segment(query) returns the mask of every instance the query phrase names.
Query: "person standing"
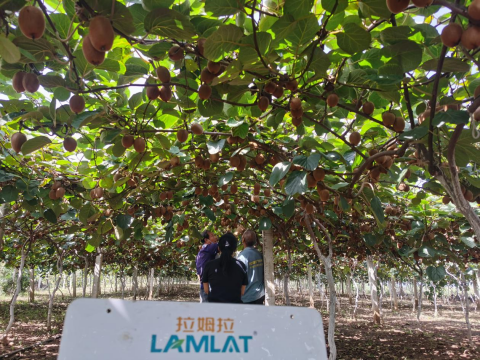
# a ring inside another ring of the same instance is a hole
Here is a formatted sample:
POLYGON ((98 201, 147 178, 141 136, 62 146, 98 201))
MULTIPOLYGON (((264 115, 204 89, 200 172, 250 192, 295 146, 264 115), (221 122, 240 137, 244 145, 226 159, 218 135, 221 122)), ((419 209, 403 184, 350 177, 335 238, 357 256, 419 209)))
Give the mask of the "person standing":
POLYGON ((200 303, 208 302, 207 298, 207 294, 205 293, 202 281, 202 277, 206 263, 214 259, 218 252, 218 240, 217 236, 210 231, 206 229, 202 234, 202 245, 198 254, 196 258, 196 265, 197 275, 200 282, 200 303))
POLYGON ((207 263, 204 270, 202 280, 205 292, 208 296, 208 302, 231 303, 242 303, 241 297, 244 293, 248 281, 245 265, 241 262, 233 257, 237 247, 237 238, 231 233, 226 233, 220 237, 218 245, 219 245, 220 257, 207 263))
POLYGON ((244 294, 242 297, 242 302, 246 304, 263 304, 265 300, 264 269, 263 257, 261 253, 254 248, 257 238, 255 232, 252 230, 246 230, 242 236, 242 243, 245 249, 238 255, 238 260, 245 264, 247 270, 248 284, 244 294))

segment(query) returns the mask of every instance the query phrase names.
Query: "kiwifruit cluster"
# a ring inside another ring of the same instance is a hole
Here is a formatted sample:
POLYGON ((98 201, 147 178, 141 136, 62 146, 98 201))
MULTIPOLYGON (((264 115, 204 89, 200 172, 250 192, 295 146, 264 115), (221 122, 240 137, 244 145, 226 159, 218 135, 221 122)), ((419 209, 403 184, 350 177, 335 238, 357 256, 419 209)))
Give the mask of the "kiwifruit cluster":
POLYGON ((405 120, 401 117, 396 117, 392 112, 388 111, 382 114, 382 121, 385 127, 392 127, 394 131, 400 133, 401 131, 402 133, 405 128, 405 120))
POLYGON ((131 148, 129 147, 134 146, 135 151, 139 152, 140 153, 144 152, 146 148, 146 142, 144 138, 140 137, 134 138, 134 136, 129 134, 123 136, 122 141, 122 146, 126 148, 131 148))
POLYGON ((27 141, 27 138, 25 134, 20 132, 16 132, 18 133, 14 133, 11 138, 11 145, 13 150, 17 153, 19 153, 21 150, 22 145, 27 141))
POLYGON ((69 101, 70 108, 73 113, 77 114, 81 112, 85 109, 85 99, 81 96, 77 94, 71 97, 69 101))
POLYGON ((210 169, 212 161, 209 159, 204 159, 201 155, 197 155, 194 159, 195 166, 200 169, 206 170, 210 169))
MULTIPOLYGON (((263 88, 264 94, 260 96, 257 105, 262 112, 266 111, 271 102, 271 95, 278 99, 284 95, 284 88, 288 90, 293 93, 297 91, 298 87, 298 81, 294 79, 285 79, 281 81, 270 80, 266 82, 263 88)), ((296 107, 292 116, 292 122, 295 126, 299 126, 302 121, 301 117, 303 113, 303 111, 300 112, 299 107, 296 107)), ((294 102, 294 108, 296 105, 294 102)))
POLYGON ((325 188, 325 187, 321 182, 317 183, 317 192, 321 201, 325 202, 329 200, 330 196, 330 194, 329 190, 325 188))
MULTIPOLYGON (((369 175, 371 180, 375 183, 379 181, 380 176, 382 173, 386 174, 394 162, 394 158, 387 155, 385 155, 375 159, 375 162, 371 164, 366 168, 370 170, 369 175)), ((374 149, 369 150, 369 155, 372 156, 378 153, 378 150, 374 149)))
POLYGON ((167 191, 165 191, 160 193, 159 197, 161 201, 170 200, 172 200, 174 195, 174 192, 171 190, 167 191))
POLYGON ((18 20, 18 24, 21 31, 24 36, 30 39, 35 40, 40 38, 43 36, 45 29, 45 18, 42 10, 34 6, 24 6, 19 13, 18 20))
POLYGON ((290 111, 292 119, 292 124, 296 127, 300 126, 303 122, 302 118, 303 116, 303 112, 302 103, 300 98, 292 98, 290 101, 290 111))
POLYGON ((114 30, 109 19, 101 14, 91 19, 89 25, 89 32, 83 39, 83 45, 82 50, 86 60, 92 65, 97 66, 104 62, 106 52, 112 49, 115 36, 114 30))
POLYGON ((23 71, 19 71, 13 76, 12 81, 12 86, 17 93, 21 93, 27 91, 31 93, 34 93, 39 90, 40 84, 39 80, 36 74, 32 73, 28 73, 23 71))
POLYGON ((371 231, 371 225, 367 223, 364 223, 360 225, 360 231, 366 233, 372 232, 371 231))
MULTIPOLYGON (((387 0, 386 3, 388 8, 393 14, 397 14, 406 10, 410 2, 410 0, 387 0)), ((423 8, 428 6, 432 4, 434 0, 411 0, 411 1, 416 7, 423 8)))
POLYGON ((166 102, 170 101, 173 95, 171 88, 169 85, 164 85, 160 88, 157 86, 153 84, 148 84, 148 86, 146 86, 146 94, 148 99, 152 101, 158 99, 156 98, 160 98, 162 101, 166 102))
POLYGON ((316 187, 318 182, 323 180, 325 177, 325 171, 321 168, 317 168, 312 172, 308 174, 307 175, 306 180, 307 178, 307 184, 308 188, 314 188, 316 187))
POLYGON ((404 184, 403 182, 398 185, 398 190, 404 192, 408 192, 410 189, 409 185, 405 183, 404 184))
POLYGON ((59 199, 63 197, 65 194, 65 189, 62 185, 62 182, 60 181, 55 181, 52 185, 51 189, 49 193, 49 198, 53 200, 59 199))
MULTIPOLYGON (((244 155, 238 154, 231 157, 230 156, 229 162, 231 167, 235 167, 238 169, 236 170, 241 172, 245 170, 247 163, 247 159, 244 155)), ((254 160, 252 161, 256 164, 254 160)))
POLYGON ((90 196, 92 200, 97 199, 99 199, 103 197, 104 193, 104 189, 101 187, 96 187, 90 191, 90 196))
POLYGON ((209 99, 212 93, 212 89, 210 85, 216 77, 220 76, 224 71, 225 67, 218 62, 208 61, 207 66, 203 68, 200 74, 200 79, 202 83, 198 90, 198 95, 200 99, 205 100, 209 99))
POLYGON ((401 214, 401 212, 400 208, 389 205, 385 208, 385 214, 387 215, 396 216, 401 214))

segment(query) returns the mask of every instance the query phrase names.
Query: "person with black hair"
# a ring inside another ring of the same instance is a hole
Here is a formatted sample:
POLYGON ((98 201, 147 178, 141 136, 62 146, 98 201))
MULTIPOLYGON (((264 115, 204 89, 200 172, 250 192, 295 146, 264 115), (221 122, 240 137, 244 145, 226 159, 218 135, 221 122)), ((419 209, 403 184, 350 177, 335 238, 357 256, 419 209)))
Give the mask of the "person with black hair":
POLYGON ((203 284, 201 279, 203 274, 206 263, 207 263, 215 258, 218 252, 218 240, 217 236, 210 231, 206 229, 202 234, 202 245, 198 254, 196 258, 196 265, 197 275, 200 282, 200 303, 208 302, 207 296, 204 290, 203 284))
POLYGON ((257 238, 256 233, 252 230, 246 230, 242 236, 242 242, 244 249, 238 256, 238 260, 245 264, 247 270, 248 284, 246 288, 245 293, 242 298, 243 303, 248 304, 257 304, 261 305, 264 304, 265 297, 264 274, 264 266, 262 254, 254 248, 257 238))
POLYGON ((237 247, 237 238, 229 232, 220 237, 219 242, 219 249, 221 254, 220 258, 211 261, 206 264, 203 274, 202 280, 205 293, 207 293, 209 302, 232 303, 242 303, 241 298, 245 291, 246 286, 248 282, 246 268, 242 262, 233 257, 237 247))

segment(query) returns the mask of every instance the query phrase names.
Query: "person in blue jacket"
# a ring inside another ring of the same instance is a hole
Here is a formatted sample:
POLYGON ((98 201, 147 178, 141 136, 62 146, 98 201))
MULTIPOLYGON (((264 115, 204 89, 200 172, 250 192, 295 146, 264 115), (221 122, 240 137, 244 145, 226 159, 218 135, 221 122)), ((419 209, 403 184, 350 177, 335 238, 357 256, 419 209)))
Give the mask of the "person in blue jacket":
POLYGON ((257 250, 254 247, 257 241, 256 233, 252 230, 246 230, 242 236, 242 243, 245 249, 239 254, 237 259, 246 265, 247 270, 248 282, 244 295, 242 297, 242 302, 245 304, 264 304, 265 299, 264 270, 263 255, 257 250))
POLYGON ((196 267, 198 279, 200 280, 200 303, 208 302, 208 298, 206 293, 204 291, 202 280, 203 273, 206 263, 212 260, 214 260, 218 252, 218 240, 217 236, 210 231, 206 229, 202 234, 202 245, 198 254, 196 258, 196 267))

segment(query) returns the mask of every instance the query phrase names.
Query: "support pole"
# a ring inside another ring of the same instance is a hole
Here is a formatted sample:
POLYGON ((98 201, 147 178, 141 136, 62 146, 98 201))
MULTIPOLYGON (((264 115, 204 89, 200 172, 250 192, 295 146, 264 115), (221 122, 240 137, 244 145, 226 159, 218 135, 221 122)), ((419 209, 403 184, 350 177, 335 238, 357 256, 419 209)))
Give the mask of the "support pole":
POLYGON ((262 231, 263 242, 264 268, 265 294, 265 306, 275 306, 275 287, 274 268, 273 245, 273 233, 271 229, 262 231))

